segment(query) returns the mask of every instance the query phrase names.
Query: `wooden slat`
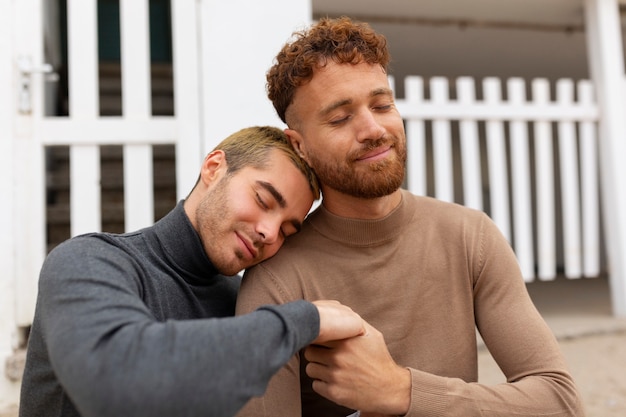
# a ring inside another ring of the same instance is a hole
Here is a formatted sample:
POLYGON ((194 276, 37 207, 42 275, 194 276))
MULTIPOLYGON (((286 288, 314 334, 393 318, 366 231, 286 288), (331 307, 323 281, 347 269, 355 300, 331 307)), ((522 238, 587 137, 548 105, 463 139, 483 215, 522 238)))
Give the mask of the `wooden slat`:
MULTIPOLYGON (((148 0, 121 0, 120 5, 121 31, 122 71, 123 116, 125 120, 136 120, 149 122, 151 114, 150 77, 149 22, 149 7, 148 0)), ((151 225, 154 221, 154 197, 152 151, 152 145, 124 145, 124 198, 125 230, 130 231, 151 225)))
POLYGON ((92 119, 98 116, 98 60, 97 53, 98 49, 97 40, 97 0, 67 0, 68 24, 68 56, 69 108, 70 116, 74 119, 92 119))
MULTIPOLYGON (((534 121, 535 170, 536 186, 537 235, 536 237, 537 245, 538 278, 542 280, 553 280, 556 276, 556 247, 555 214, 554 157, 551 124, 547 121, 534 121)), ((544 106, 549 100, 549 85, 546 79, 535 79, 532 84, 533 105, 544 106)))
MULTIPOLYGON (((596 124, 584 120, 580 125, 580 164, 582 219, 582 234, 583 274, 588 277, 597 277, 600 273, 600 237, 599 192, 598 162, 597 141, 598 143, 596 124)), ((578 90, 579 102, 588 103, 593 103, 593 90, 590 81, 583 80, 578 83, 578 90)))
MULTIPOLYGON (((406 122, 407 145, 407 166, 408 190, 417 195, 427 195, 427 186, 425 125, 424 120, 417 118, 411 118, 406 122)), ((405 80, 405 93, 407 100, 411 107, 419 107, 424 101, 423 88, 424 90, 424 83, 422 77, 407 77, 405 80)))
MULTIPOLYGON (((515 120, 510 123, 511 164, 513 215, 513 244, 524 279, 528 282, 532 281, 534 277, 533 231, 530 181, 531 177, 529 154, 529 139, 527 122, 515 120)), ((519 77, 508 80, 507 87, 509 99, 513 104, 524 105, 526 98, 524 81, 519 77)))
POLYGON ((154 144, 174 144, 178 135, 179 124, 176 118, 169 116, 160 117, 152 117, 149 121, 135 120, 127 120, 122 117, 112 117, 94 118, 87 120, 77 120, 62 118, 48 118, 41 121, 41 130, 46 133, 42 138, 43 144, 48 146, 73 144, 85 146, 90 145, 112 145, 133 144, 137 145, 154 144))
POLYGON ((200 84, 198 71, 199 65, 198 52, 200 48, 197 38, 198 30, 196 4, 196 0, 177 0, 171 2, 172 14, 172 33, 174 75, 175 109, 179 139, 176 144, 176 160, 177 194, 178 200, 183 198, 189 193, 195 182, 204 156, 202 149, 200 110, 199 96, 197 91, 200 84))
POLYGON ((456 102, 452 102, 442 106, 428 101, 419 107, 412 106, 405 100, 398 100, 397 106, 403 116, 407 118, 435 119, 440 118, 456 119, 499 120, 532 120, 543 121, 566 120, 582 120, 597 121, 599 116, 597 106, 590 104, 576 104, 565 108, 549 102, 531 106, 518 106, 503 101, 496 107, 484 102, 480 102, 468 107, 456 102))
POLYGON ((150 71, 149 16, 149 7, 148 0, 120 0, 121 46, 122 82, 123 114, 127 119, 138 118, 144 121, 151 114, 150 71))
MULTIPOLYGON (((68 22, 69 107, 71 120, 75 121, 84 120, 95 120, 99 114, 98 103, 97 30, 97 0, 67 0, 68 22)), ((71 218, 71 232, 72 236, 83 233, 101 230, 99 150, 98 146, 94 145, 83 146, 73 145, 70 151, 70 161, 71 183, 70 196, 71 218)), ((93 132, 79 131, 79 135, 88 136, 93 132)))
MULTIPOLYGON (((449 119, 440 118, 433 120, 433 151, 435 183, 435 197, 442 201, 453 202, 454 200, 453 166, 452 161, 451 122, 449 119)), ((432 101, 439 105, 445 105, 449 100, 447 79, 442 77, 433 77, 430 84, 432 101)))
POLYGON ((154 223, 154 195, 152 147, 149 145, 126 145, 123 152, 124 170, 124 209, 125 231, 131 231, 136 230, 150 225, 154 223))
MULTIPOLYGON (((478 135, 478 124, 476 120, 472 119, 462 119, 459 121, 460 135, 460 143, 462 163, 464 205, 479 210, 483 210, 483 201, 480 150, 478 135)), ((462 77, 457 80, 457 93, 459 103, 464 106, 472 106, 476 104, 474 79, 469 77, 462 77)))
MULTIPOLYGON (((576 132, 574 123, 570 121, 558 121, 559 158, 561 191, 561 212, 562 220, 565 275, 570 278, 577 278, 581 276, 582 272, 581 258, 580 203, 578 157, 576 132)), ((557 81, 557 102, 565 107, 572 103, 574 90, 573 83, 570 79, 562 79, 557 81)))
MULTIPOLYGON (((510 213, 506 148, 504 126, 502 121, 488 118, 486 122, 487 148, 488 158, 490 193, 490 213, 493 220, 500 229, 507 240, 511 243, 510 220, 510 213)), ((502 105, 500 80, 496 78, 486 78, 483 83, 485 102, 495 109, 502 105)))
POLYGON ((100 149, 96 146, 70 146, 70 204, 71 226, 71 235, 74 236, 89 232, 96 232, 101 231, 101 203, 100 180, 100 149))

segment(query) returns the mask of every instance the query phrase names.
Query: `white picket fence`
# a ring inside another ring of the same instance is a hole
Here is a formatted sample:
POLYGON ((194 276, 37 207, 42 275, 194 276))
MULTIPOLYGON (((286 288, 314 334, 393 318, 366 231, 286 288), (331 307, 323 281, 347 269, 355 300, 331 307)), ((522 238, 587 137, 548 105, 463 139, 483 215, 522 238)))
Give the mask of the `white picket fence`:
POLYGON ((416 194, 427 195, 486 211, 490 215, 515 249, 525 281, 553 279, 560 274, 573 278, 598 276, 602 271, 597 148, 597 130, 598 112, 590 82, 562 79, 555 84, 556 98, 551 100, 551 87, 546 79, 536 79, 529 85, 522 79, 509 79, 504 86, 498 78, 487 78, 479 85, 471 78, 463 77, 450 84, 446 78, 434 77, 427 83, 421 77, 408 77, 405 81, 405 98, 398 100, 398 107, 406 122, 408 149, 408 188, 416 194), (477 99, 477 90, 482 92, 482 99, 477 99))

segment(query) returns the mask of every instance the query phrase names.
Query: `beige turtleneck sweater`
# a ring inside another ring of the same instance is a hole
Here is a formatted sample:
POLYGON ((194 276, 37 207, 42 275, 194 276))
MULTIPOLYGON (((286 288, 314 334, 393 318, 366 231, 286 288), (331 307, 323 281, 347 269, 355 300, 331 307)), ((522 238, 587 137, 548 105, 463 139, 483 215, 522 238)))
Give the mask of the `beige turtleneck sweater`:
MULTIPOLYGON (((403 190, 401 204, 388 216, 379 220, 359 220, 337 217, 321 207, 308 217, 301 232, 289 239, 277 255, 246 273, 238 299, 237 314, 249 312, 264 304, 299 300, 335 299, 349 306, 382 333, 392 356, 398 364, 410 368, 412 378, 411 403, 407 416, 583 416, 578 392, 565 364, 556 340, 530 300, 512 249, 495 225, 484 213, 425 197, 417 197, 403 190), (508 381, 492 387, 477 383, 477 329, 508 381)), ((298 353, 272 380, 264 397, 252 400, 238 416, 345 417, 353 411, 334 404, 312 392, 311 382, 304 371, 304 357, 298 353)))

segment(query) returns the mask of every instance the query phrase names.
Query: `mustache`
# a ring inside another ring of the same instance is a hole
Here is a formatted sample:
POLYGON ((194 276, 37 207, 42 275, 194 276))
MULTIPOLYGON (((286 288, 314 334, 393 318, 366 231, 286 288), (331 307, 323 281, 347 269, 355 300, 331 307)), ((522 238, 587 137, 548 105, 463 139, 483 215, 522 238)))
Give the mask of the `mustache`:
POLYGON ((351 160, 356 160, 358 159, 367 153, 373 150, 384 146, 388 146, 395 147, 398 141, 392 137, 384 136, 377 139, 372 139, 365 141, 361 147, 357 150, 350 153, 349 158, 351 160))
POLYGON ((378 148, 384 145, 390 144, 391 145, 395 144, 395 140, 386 136, 381 137, 381 138, 373 140, 369 140, 365 142, 362 148, 363 151, 370 151, 374 149, 378 148))

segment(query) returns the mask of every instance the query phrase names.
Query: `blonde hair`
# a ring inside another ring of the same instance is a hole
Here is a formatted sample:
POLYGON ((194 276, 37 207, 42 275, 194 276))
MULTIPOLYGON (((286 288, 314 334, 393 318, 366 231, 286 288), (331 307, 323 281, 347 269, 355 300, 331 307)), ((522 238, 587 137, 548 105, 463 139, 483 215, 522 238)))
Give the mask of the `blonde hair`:
POLYGON ((255 126, 242 129, 230 135, 217 145, 213 150, 220 150, 224 152, 227 164, 227 175, 231 175, 243 168, 249 166, 258 169, 266 169, 269 163, 271 151, 276 149, 285 154, 306 178, 315 199, 320 199, 320 187, 316 176, 311 168, 294 150, 287 136, 281 129, 270 126, 255 126))

